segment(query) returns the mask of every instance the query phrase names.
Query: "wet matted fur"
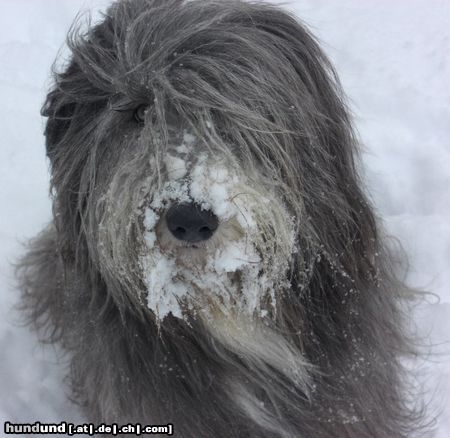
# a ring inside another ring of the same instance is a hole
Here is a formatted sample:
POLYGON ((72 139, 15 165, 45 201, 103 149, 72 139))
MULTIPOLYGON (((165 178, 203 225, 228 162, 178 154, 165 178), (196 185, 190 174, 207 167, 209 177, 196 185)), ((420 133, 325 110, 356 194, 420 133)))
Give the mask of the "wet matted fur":
POLYGON ((55 74, 55 81, 45 103, 47 154, 51 164, 54 221, 33 243, 19 270, 24 307, 30 320, 47 340, 60 343, 71 359, 70 381, 75 400, 81 404, 87 417, 96 423, 174 424, 176 437, 321 437, 387 438, 408 437, 420 418, 408 397, 401 358, 414 352, 403 330, 403 301, 412 294, 395 275, 395 262, 387 250, 370 204, 361 190, 355 162, 358 151, 348 112, 333 68, 305 27, 286 12, 267 4, 238 1, 121 0, 110 7, 99 24, 72 31, 68 40, 72 56, 63 71, 55 74), (243 266, 216 278, 216 286, 202 282, 211 247, 180 249, 164 227, 165 204, 161 204, 155 242, 149 245, 144 215, 170 179, 166 156, 180 140, 180 132, 188 132, 196 139, 186 163, 203 154, 206 170, 218 164, 236 174, 236 197, 243 197, 255 224, 251 232, 231 218, 218 226, 224 232, 214 242, 214 251, 244 235, 257 258, 251 287, 255 287, 257 300, 249 307, 243 266), (196 292, 180 304, 180 315, 158 313, 150 304, 154 285, 146 277, 144 261, 162 248, 172 253, 175 265, 184 262, 180 281, 196 292), (198 277, 189 277, 189 270, 201 272, 198 277))

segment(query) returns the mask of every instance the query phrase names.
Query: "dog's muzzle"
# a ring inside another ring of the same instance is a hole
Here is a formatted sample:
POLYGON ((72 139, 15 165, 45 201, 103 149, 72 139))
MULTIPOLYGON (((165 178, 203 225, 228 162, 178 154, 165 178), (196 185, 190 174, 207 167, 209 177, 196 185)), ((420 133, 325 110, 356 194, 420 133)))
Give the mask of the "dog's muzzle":
POLYGON ((219 221, 216 215, 209 210, 203 210, 197 203, 176 203, 171 206, 167 212, 166 217, 166 222, 169 229, 172 234, 176 239, 191 243, 196 243, 210 239, 218 227, 219 221))

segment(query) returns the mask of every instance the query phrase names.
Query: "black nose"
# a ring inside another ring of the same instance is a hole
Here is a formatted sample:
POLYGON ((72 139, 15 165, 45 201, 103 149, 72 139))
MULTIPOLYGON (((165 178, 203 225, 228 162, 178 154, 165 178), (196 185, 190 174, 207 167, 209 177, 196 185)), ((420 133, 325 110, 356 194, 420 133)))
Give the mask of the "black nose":
POLYGON ((211 237, 218 227, 218 217, 208 210, 202 210, 198 204, 192 203, 183 203, 181 204, 175 204, 170 207, 166 215, 166 222, 168 227, 171 232, 177 239, 193 243, 207 240, 211 237))

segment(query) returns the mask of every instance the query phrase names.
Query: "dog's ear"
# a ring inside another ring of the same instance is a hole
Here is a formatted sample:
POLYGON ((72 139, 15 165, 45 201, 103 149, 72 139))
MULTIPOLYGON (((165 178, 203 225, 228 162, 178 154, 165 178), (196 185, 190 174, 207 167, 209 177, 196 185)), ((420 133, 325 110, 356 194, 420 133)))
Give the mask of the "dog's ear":
MULTIPOLYGON (((274 42, 279 48, 280 56, 291 65, 296 74, 297 82, 295 87, 302 96, 302 101, 297 104, 304 109, 303 119, 299 119, 294 126, 294 130, 302 131, 307 127, 309 134, 309 141, 298 141, 297 161, 300 169, 298 185, 304 196, 304 211, 311 220, 314 238, 319 248, 323 248, 336 265, 340 264, 354 279, 374 270, 373 262, 377 251, 378 236, 377 225, 370 203, 360 188, 362 184, 359 177, 357 163, 359 148, 357 138, 353 130, 351 117, 337 76, 331 64, 314 37, 297 19, 275 8, 268 7, 253 20, 260 29, 275 37, 274 42)), ((291 75, 291 81, 296 82, 291 75)))
POLYGON ((106 72, 112 69, 113 64, 116 60, 116 55, 113 43, 115 30, 110 16, 105 16, 103 21, 85 31, 83 29, 84 23, 75 21, 67 37, 67 45, 71 52, 71 57, 67 66, 61 71, 53 71, 54 83, 53 87, 47 96, 41 111, 41 115, 48 118, 45 130, 47 156, 52 160, 57 150, 57 146, 63 142, 66 135, 74 124, 76 118, 78 123, 84 121, 79 119, 83 117, 83 111, 93 106, 99 108, 105 104, 105 97, 108 93, 108 87, 111 81, 106 72))

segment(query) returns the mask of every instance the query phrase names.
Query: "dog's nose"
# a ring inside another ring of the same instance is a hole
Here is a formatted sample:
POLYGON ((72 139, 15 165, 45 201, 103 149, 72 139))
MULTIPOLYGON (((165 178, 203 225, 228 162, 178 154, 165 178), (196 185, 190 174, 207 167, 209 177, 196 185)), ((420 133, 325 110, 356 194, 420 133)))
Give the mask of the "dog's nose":
POLYGON ((168 227, 171 232, 177 239, 193 243, 208 240, 214 233, 218 227, 219 223, 217 216, 208 210, 202 210, 198 204, 192 203, 173 204, 166 213, 166 222, 168 227))

